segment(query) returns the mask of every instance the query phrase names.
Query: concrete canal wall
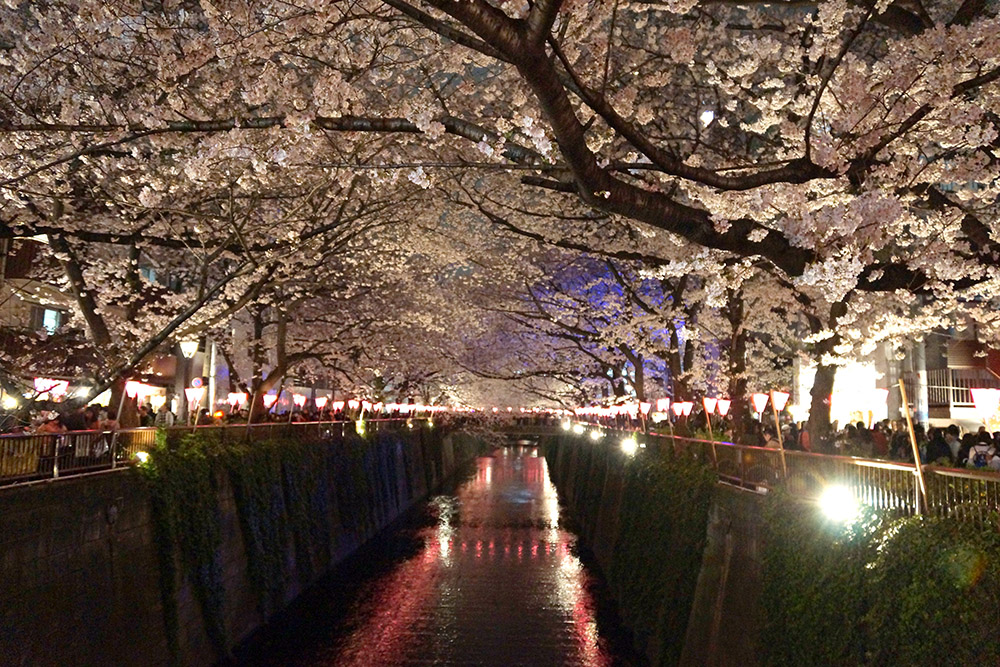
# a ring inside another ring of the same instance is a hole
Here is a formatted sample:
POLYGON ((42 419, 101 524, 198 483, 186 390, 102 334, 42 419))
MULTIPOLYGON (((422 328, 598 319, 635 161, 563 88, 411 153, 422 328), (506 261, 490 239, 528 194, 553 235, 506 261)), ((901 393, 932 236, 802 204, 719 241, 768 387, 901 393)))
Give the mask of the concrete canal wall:
POLYGON ((632 460, 610 445, 589 443, 572 437, 552 437, 545 446, 551 477, 575 520, 583 542, 591 548, 617 602, 623 622, 633 631, 636 648, 647 655, 652 665, 759 665, 757 645, 761 627, 763 505, 758 495, 720 485, 698 465, 656 466, 632 460))
POLYGON ((185 500, 185 490, 154 483, 137 470, 112 471, 0 489, 0 665, 212 665, 333 566, 423 498, 477 452, 477 443, 469 436, 417 429, 406 432, 311 443, 308 458, 282 459, 277 447, 251 465, 240 458, 208 468, 210 501, 204 516, 212 531, 183 523, 199 516, 183 506, 199 502, 195 496, 185 500), (207 535, 216 537, 197 562, 198 548, 188 544, 207 535), (311 496, 304 501, 296 496, 305 488, 311 496), (165 544, 164 537, 171 535, 177 544, 165 544))

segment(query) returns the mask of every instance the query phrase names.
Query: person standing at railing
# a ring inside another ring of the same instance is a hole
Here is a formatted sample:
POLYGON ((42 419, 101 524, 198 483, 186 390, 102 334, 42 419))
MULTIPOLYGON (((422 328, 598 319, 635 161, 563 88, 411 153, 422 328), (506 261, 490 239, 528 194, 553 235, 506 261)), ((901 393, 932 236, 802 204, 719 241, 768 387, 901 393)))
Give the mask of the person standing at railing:
POLYGON ((175 419, 174 415, 168 408, 165 402, 158 410, 155 416, 153 425, 158 428, 166 428, 174 425, 175 419))
POLYGON ((938 463, 949 466, 954 464, 951 453, 951 448, 946 440, 942 429, 936 428, 932 428, 930 432, 926 450, 924 453, 924 458, 923 463, 938 463))
POLYGON ((38 434, 61 434, 67 432, 67 428, 61 421, 59 415, 54 413, 50 413, 45 420, 37 428, 35 432, 38 434))

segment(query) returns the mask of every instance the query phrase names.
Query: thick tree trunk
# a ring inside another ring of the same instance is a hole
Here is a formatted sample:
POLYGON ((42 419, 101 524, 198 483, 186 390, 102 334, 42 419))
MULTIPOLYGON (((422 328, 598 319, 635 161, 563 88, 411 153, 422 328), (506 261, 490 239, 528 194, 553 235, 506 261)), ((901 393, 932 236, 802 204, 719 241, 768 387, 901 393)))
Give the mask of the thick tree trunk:
POLYGON ((731 399, 730 414, 734 430, 734 439, 741 442, 749 431, 751 415, 747 401, 748 390, 747 367, 747 331, 743 324, 745 304, 740 290, 728 290, 726 313, 731 332, 728 350, 729 399, 731 399))
POLYGON ((837 367, 833 365, 818 364, 812 389, 810 393, 811 398, 810 415, 808 425, 811 451, 833 453, 832 439, 833 435, 830 420, 830 399, 833 389, 837 367))

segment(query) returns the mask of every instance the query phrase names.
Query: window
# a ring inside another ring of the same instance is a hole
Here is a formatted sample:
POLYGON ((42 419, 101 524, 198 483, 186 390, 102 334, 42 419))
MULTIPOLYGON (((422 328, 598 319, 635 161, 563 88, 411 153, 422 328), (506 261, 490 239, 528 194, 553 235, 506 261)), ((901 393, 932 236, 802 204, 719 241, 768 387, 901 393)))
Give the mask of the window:
POLYGON ((61 325, 63 320, 63 314, 60 310, 48 308, 41 306, 32 306, 31 311, 31 328, 37 330, 44 329, 51 334, 55 332, 61 325))
POLYGON ((140 267, 139 271, 142 278, 148 282, 153 283, 157 282, 157 273, 155 269, 151 267, 140 267))

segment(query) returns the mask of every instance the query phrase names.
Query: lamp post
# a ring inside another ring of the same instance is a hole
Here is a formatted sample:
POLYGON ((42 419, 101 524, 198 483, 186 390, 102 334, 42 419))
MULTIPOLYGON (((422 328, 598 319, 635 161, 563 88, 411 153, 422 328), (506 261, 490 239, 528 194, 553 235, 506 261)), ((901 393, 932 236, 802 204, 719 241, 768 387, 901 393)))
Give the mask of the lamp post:
MULTIPOLYGON (((192 375, 192 361, 197 352, 199 347, 199 343, 197 339, 186 339, 179 342, 179 347, 181 355, 184 360, 184 367, 182 375, 182 385, 185 389, 185 393, 190 384, 192 375)), ((186 423, 190 416, 190 400, 184 402, 183 406, 184 412, 183 417, 186 423)))

